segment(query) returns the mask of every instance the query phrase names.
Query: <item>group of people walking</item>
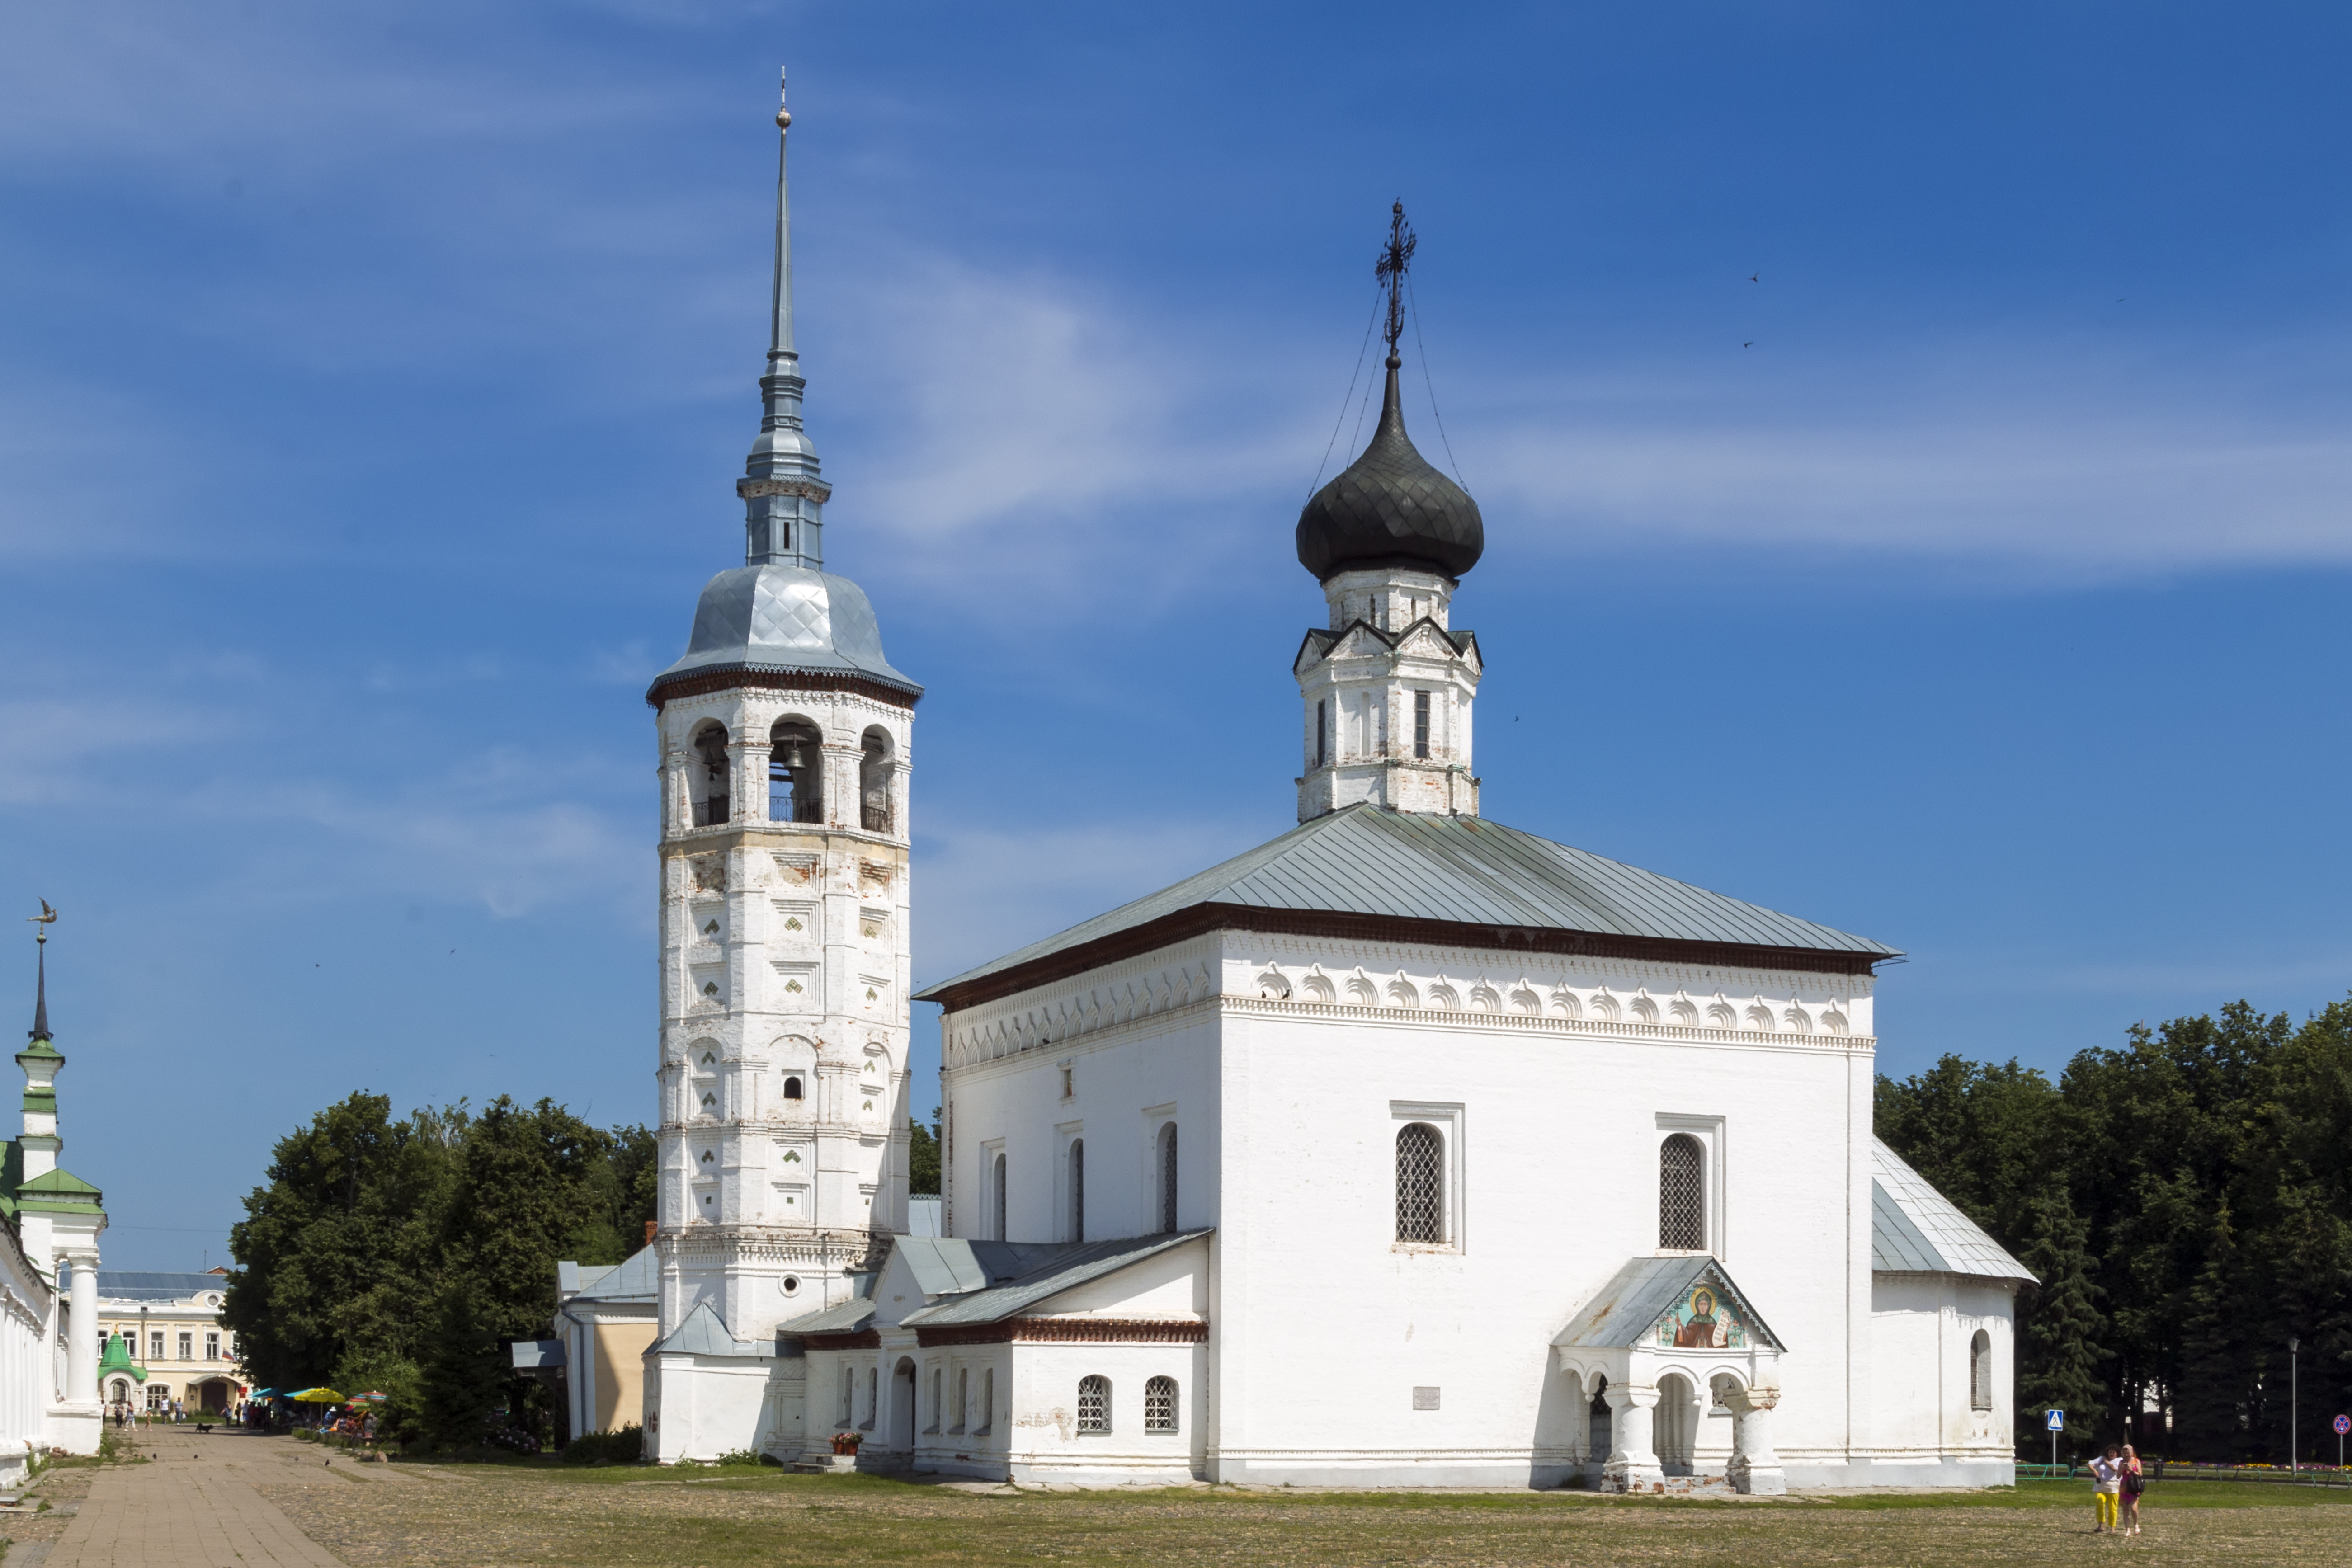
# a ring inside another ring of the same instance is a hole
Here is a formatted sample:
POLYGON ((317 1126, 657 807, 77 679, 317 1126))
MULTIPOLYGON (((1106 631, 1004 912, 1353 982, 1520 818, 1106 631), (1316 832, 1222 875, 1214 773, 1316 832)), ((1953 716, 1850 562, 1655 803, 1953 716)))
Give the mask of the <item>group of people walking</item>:
POLYGON ((2111 1445, 2089 1467, 2094 1479, 2096 1518, 2094 1533, 2109 1532, 2135 1536, 2140 1533, 2139 1507, 2145 1482, 2141 1463, 2131 1444, 2111 1445))

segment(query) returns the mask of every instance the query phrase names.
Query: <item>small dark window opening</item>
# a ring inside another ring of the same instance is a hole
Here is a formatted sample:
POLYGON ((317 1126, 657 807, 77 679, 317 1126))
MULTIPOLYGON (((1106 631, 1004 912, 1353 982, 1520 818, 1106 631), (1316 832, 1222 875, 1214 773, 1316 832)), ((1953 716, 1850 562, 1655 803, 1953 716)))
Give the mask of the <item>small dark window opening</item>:
POLYGON ((1081 1139, 1071 1142, 1068 1156, 1069 1188, 1069 1239, 1074 1242, 1084 1242, 1085 1237, 1084 1142, 1081 1139))
POLYGON ((1318 700, 1317 704, 1315 766, 1319 769, 1328 765, 1329 728, 1328 724, 1328 700, 1318 700))
POLYGON ((803 1099, 803 1085, 801 1078, 797 1076, 789 1076, 784 1079, 783 1089, 783 1097, 788 1100, 797 1100, 803 1099))
POLYGON ((1414 757, 1426 760, 1430 755, 1430 693, 1425 690, 1414 692, 1414 757))
POLYGON ((1007 1176, 1006 1157, 1000 1152, 992 1162, 992 1197, 994 1240, 1009 1240, 1007 1196, 1007 1176))
POLYGON ((1160 1136, 1160 1231, 1173 1234, 1178 1228, 1178 1125, 1172 1121, 1164 1125, 1160 1136))
POLYGON ((892 784, 894 774, 889 737, 877 726, 867 730, 863 737, 860 780, 862 826, 866 831, 887 834, 893 830, 892 784))
POLYGON ((822 739, 814 726, 803 721, 784 720, 776 723, 771 736, 769 820, 816 824, 824 822, 822 778, 822 739))
POLYGON ((694 824, 698 826, 723 825, 730 819, 729 775, 726 731, 715 725, 700 730, 692 742, 702 771, 700 798, 694 802, 694 824))

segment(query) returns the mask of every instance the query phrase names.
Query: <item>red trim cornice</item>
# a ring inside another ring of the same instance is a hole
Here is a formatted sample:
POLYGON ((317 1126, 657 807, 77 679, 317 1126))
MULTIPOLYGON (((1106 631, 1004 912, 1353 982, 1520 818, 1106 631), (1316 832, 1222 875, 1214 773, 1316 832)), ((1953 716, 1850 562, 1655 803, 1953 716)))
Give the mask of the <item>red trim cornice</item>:
POLYGON ((1277 910, 1207 902, 951 988, 936 986, 919 994, 919 999, 935 1001, 951 1014, 1217 930, 1539 954, 1632 959, 1696 965, 1867 975, 1882 954, 1591 933, 1553 928, 1482 925, 1346 912, 1277 910))

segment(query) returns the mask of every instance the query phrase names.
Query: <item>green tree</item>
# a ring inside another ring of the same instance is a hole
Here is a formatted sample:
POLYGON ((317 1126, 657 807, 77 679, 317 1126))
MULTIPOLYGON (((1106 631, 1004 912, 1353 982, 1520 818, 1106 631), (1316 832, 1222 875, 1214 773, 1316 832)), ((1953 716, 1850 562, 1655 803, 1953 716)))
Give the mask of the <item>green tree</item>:
POLYGON ((2092 1279, 2094 1260, 2087 1247, 2088 1226, 2074 1212, 2062 1189, 2034 1200, 2032 1238, 2020 1259, 2040 1282, 2030 1290, 2018 1333, 2019 1433, 2043 1430, 2041 1411, 2054 1407, 2065 1411, 2064 1436, 2076 1450, 2101 1440, 2107 1410, 2100 1373, 2098 1287, 2092 1279))
POLYGON ((915 1194, 939 1194, 942 1191, 939 1110, 935 1108, 930 1127, 909 1118, 909 1192, 915 1194))

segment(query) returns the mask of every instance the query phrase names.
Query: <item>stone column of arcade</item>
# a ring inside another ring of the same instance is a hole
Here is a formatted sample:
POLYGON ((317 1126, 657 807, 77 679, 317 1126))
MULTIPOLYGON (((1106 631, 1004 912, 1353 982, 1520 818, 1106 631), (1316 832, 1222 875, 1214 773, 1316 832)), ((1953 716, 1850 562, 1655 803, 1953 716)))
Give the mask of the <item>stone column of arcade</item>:
POLYGON ((98 1343, 99 1301, 97 1278, 99 1253, 94 1249, 71 1249, 61 1256, 71 1266, 70 1305, 64 1403, 76 1407, 95 1407, 99 1401, 99 1363, 101 1352, 98 1343))
POLYGON ((1727 1478, 1738 1492, 1752 1495, 1783 1495, 1787 1490, 1785 1473, 1771 1443, 1768 1416, 1780 1396, 1778 1388, 1727 1389, 1726 1398, 1734 1414, 1734 1452, 1727 1468, 1727 1478))
POLYGON ((1663 1469, 1654 1448, 1654 1414, 1660 1396, 1656 1386, 1611 1383, 1604 1391, 1612 1411, 1612 1449, 1603 1468, 1602 1490, 1622 1492, 1644 1490, 1663 1484, 1663 1469))

